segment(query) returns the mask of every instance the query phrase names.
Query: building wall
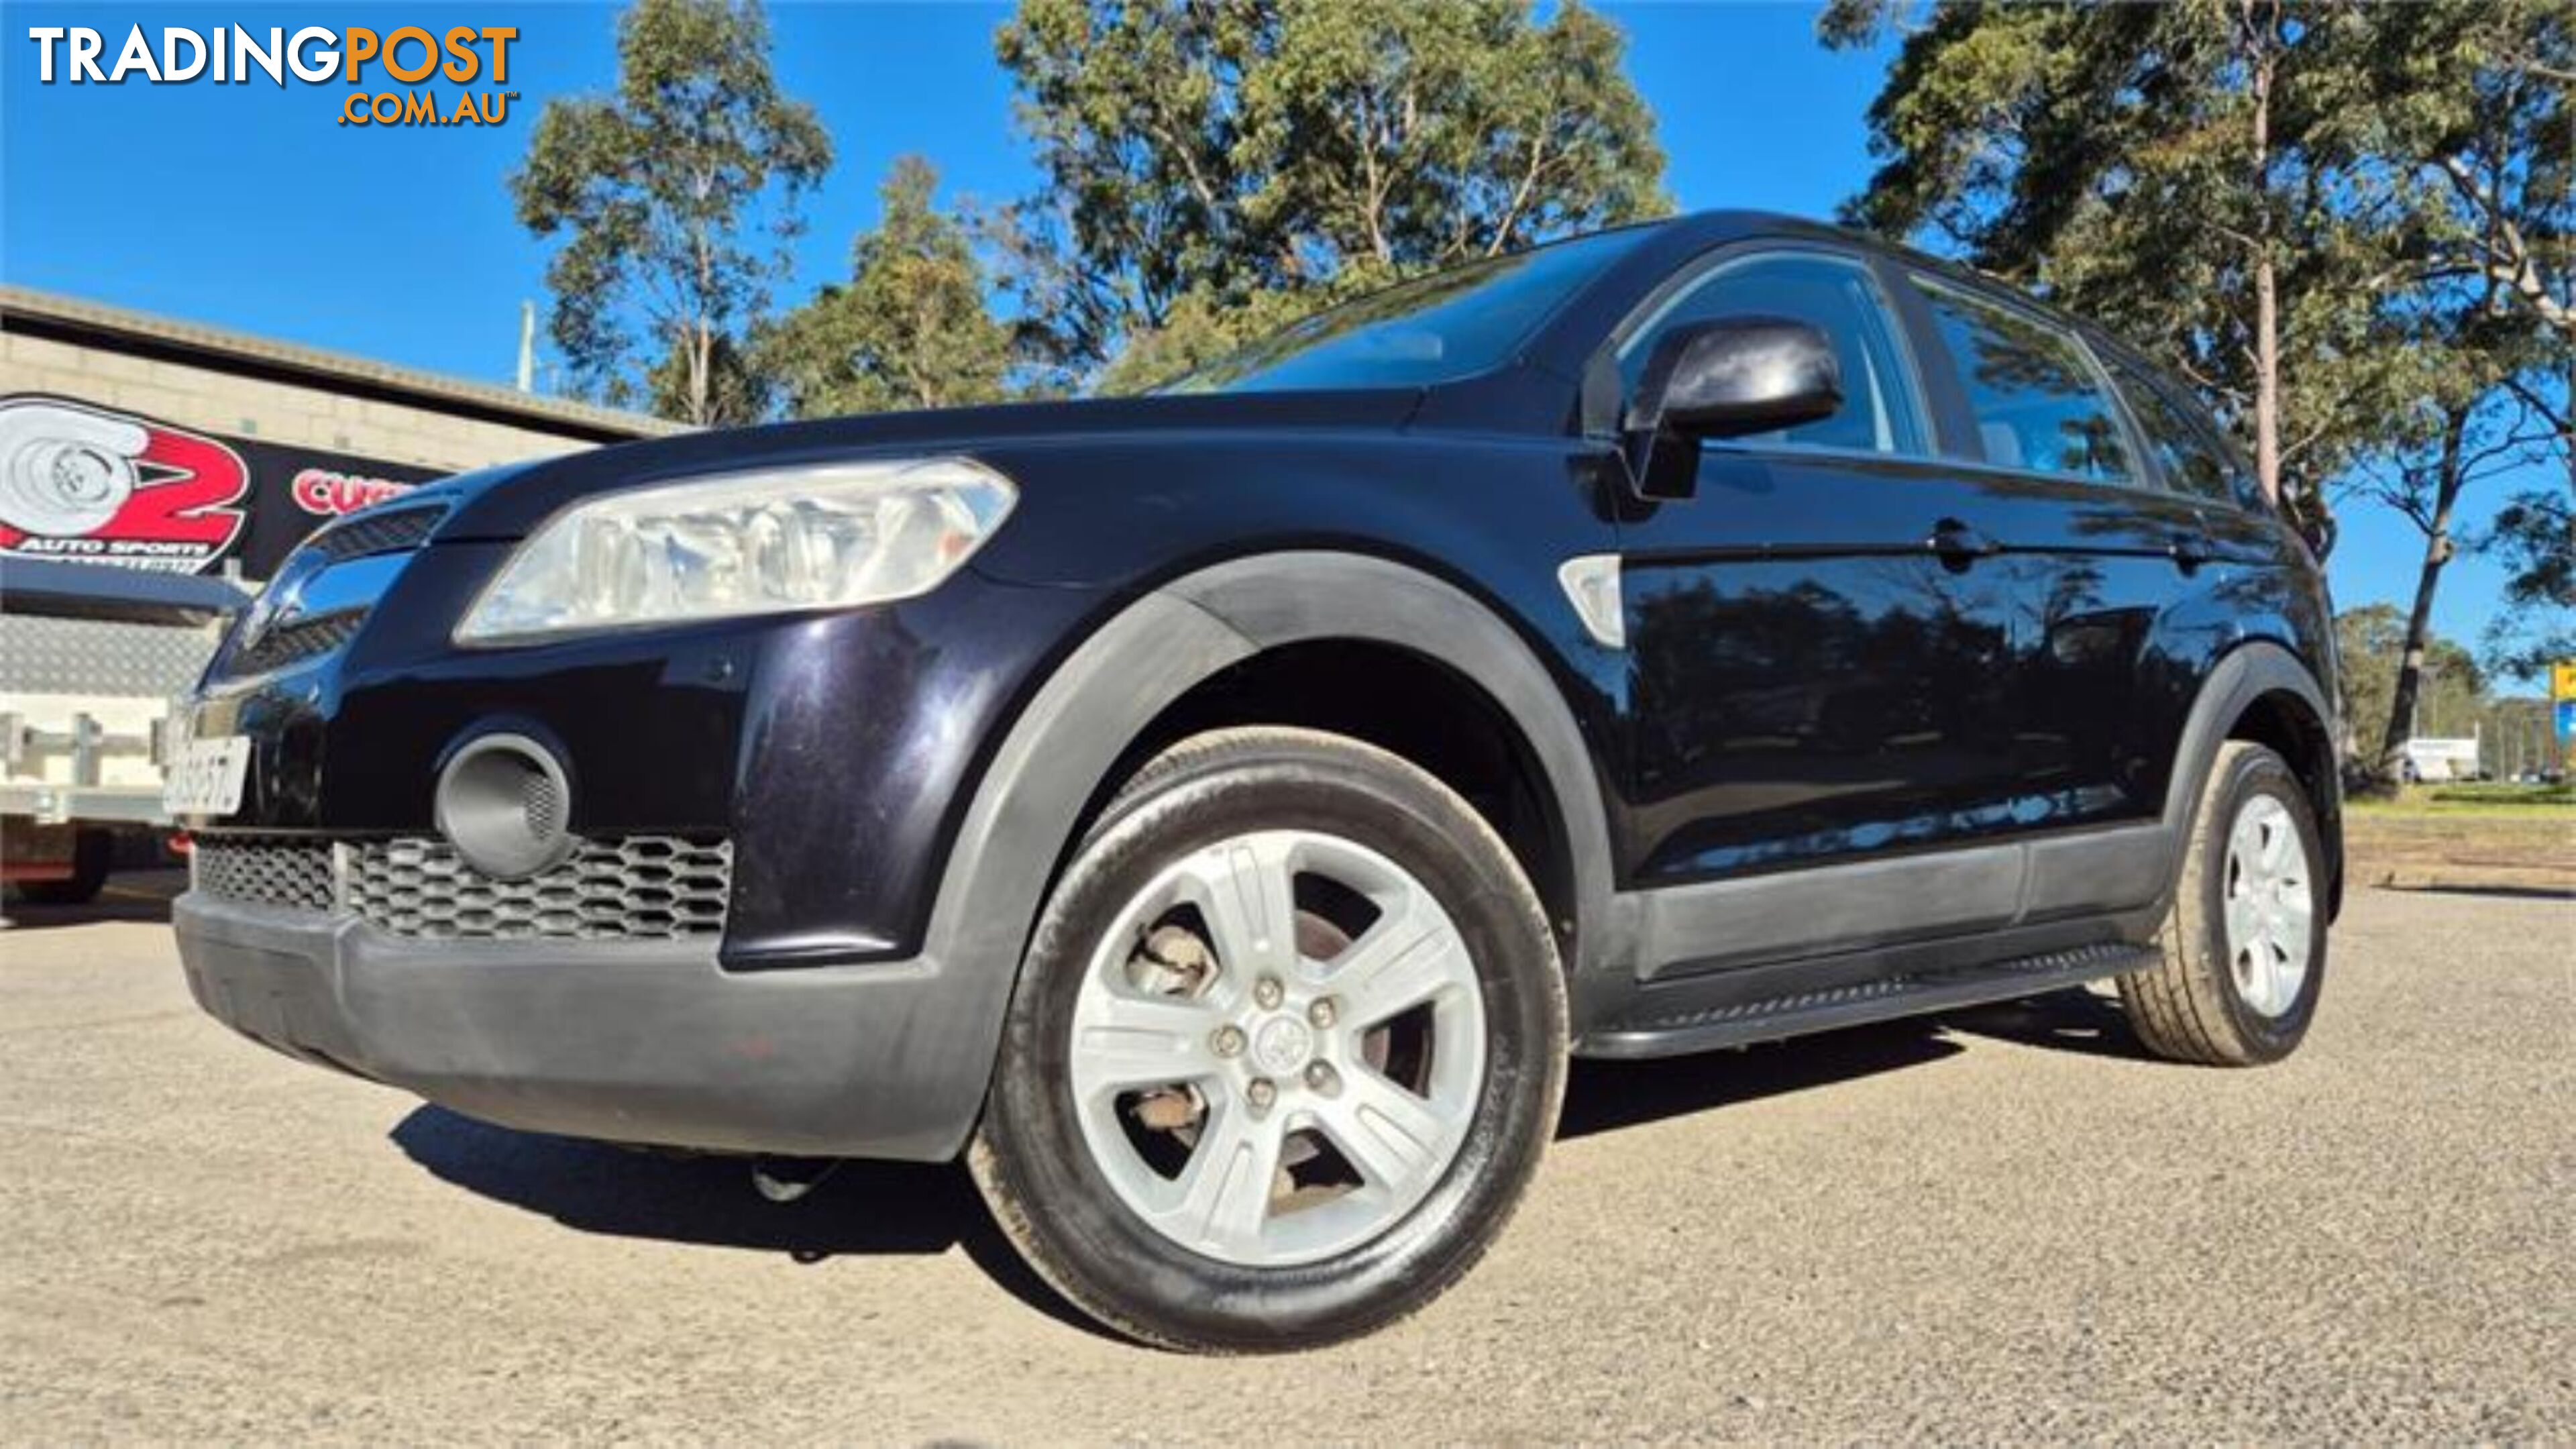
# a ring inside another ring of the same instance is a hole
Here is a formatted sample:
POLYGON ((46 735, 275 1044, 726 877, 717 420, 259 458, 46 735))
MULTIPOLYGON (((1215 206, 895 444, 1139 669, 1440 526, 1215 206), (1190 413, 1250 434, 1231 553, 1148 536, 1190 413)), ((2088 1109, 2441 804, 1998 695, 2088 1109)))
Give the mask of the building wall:
POLYGON ((10 332, 0 336, 0 393, 44 392, 159 418, 185 427, 373 458, 447 472, 573 451, 594 445, 586 438, 436 411, 428 408, 344 396, 320 387, 266 380, 10 332))

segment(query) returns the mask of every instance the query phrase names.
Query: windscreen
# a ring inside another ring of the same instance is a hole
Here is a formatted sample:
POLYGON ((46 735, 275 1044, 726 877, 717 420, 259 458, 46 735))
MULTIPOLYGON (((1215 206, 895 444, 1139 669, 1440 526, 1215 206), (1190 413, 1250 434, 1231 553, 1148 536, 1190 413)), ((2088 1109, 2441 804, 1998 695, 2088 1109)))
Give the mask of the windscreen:
POLYGON ((1316 314, 1157 389, 1169 393, 1239 392, 1420 386, 1473 375, 1499 365, 1543 319, 1647 235, 1647 228, 1605 232, 1457 267, 1411 280, 1316 314))

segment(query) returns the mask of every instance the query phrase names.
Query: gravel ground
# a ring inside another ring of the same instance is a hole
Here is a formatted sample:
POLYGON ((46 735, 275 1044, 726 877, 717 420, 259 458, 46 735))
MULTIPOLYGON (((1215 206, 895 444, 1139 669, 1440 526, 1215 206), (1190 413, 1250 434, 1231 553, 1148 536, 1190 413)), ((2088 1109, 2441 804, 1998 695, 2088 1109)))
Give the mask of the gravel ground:
POLYGON ((738 1164, 666 1159, 498 1130, 265 1053, 198 1016, 149 900, 77 916, 30 911, 0 939, 0 1439, 49 1442, 140 1439, 1529 1440, 2122 1439, 2569 1440, 2576 1413, 2576 901, 2361 890, 2340 925, 2322 1019, 2301 1055, 2269 1071, 2200 1071, 2139 1060, 2113 1007, 2085 994, 1707 1059, 1577 1070, 1564 1134, 1512 1231, 1460 1290, 1387 1335, 1305 1358, 1198 1362, 1136 1350, 1080 1327, 1009 1258, 958 1170, 853 1165, 790 1209, 759 1204, 738 1164))

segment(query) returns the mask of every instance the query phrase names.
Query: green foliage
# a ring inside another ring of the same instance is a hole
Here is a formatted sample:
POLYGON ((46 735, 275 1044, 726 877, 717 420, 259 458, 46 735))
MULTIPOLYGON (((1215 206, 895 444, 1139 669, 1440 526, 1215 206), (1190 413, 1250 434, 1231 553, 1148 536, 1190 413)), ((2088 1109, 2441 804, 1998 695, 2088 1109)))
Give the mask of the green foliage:
POLYGON ((2572 475, 2567 488, 2537 488, 2518 491, 2498 511, 2479 545, 2507 569, 2502 608, 2490 623, 2483 640, 2490 665, 2499 672, 2521 677, 2540 676, 2553 661, 2576 659, 2576 509, 2571 509, 2571 498, 2576 498, 2576 475, 2572 475))
POLYGON ((765 332, 760 350, 768 370, 779 379, 791 415, 804 416, 961 406, 1004 399, 1011 358, 1011 333, 988 309, 985 279, 966 226, 934 205, 937 174, 927 159, 899 157, 880 189, 882 213, 878 227, 854 239, 849 282, 828 287, 765 332))
POLYGON ((1130 382, 1243 329, 1231 314, 1283 315, 1290 306, 1264 296, 1378 281, 1665 209, 1651 115, 1622 71, 1623 37, 1577 0, 1556 6, 1542 23, 1525 0, 1025 0, 997 37, 997 55, 1014 76, 1048 187, 993 233, 1027 313, 1047 319, 1055 352, 1077 371, 1099 366, 1135 337, 1149 354, 1118 369, 1130 382))
POLYGON ((767 410, 767 389, 750 365, 746 334, 767 303, 767 282, 783 268, 783 242, 797 230, 796 202, 830 166, 831 143, 809 107, 780 95, 770 68, 768 24, 758 5, 720 0, 636 0, 618 25, 619 81, 614 95, 549 100, 510 184, 520 220, 539 236, 563 236, 546 274, 553 301, 550 334, 583 392, 623 406, 641 402, 662 415, 703 426, 752 421, 767 410))
MULTIPOLYGON (((2356 746, 2366 754, 2377 750, 2381 723, 2389 719, 2406 648, 2408 615, 2390 604, 2371 604, 2341 611, 2335 619, 2341 695, 2339 706, 2356 746)), ((2423 686, 2410 725, 2419 723, 2427 736, 2467 735, 2490 704, 2487 679, 2472 651, 2458 643, 2435 635, 2427 642, 2423 686)))
POLYGON ((1187 292, 1168 308, 1160 325, 1131 333, 1119 351, 1099 373, 1095 388, 1103 394, 1130 394, 1164 383, 1229 355, 1253 341, 1276 332, 1336 300, 1344 289, 1326 285, 1297 291, 1259 290, 1229 303, 1207 288, 1187 292))
MULTIPOLYGON (((2490 661, 2510 674, 2529 674, 2571 636, 2566 498, 2576 493, 2576 429, 2570 429, 2568 383, 2576 367, 2576 266, 2576 192, 2571 192, 2569 83, 2576 70, 2576 11, 2530 0, 2452 1, 2371 9, 2354 92, 2334 126, 2356 188, 2390 217, 2410 273, 2383 295, 2377 341, 2412 366, 2410 394, 2358 471, 2357 486, 2404 514, 2427 539, 2418 608, 2428 608, 2443 564, 2478 533, 2461 527, 2463 500, 2485 480, 2528 465, 2554 466, 2570 490, 2524 489, 2501 511, 2482 544, 2509 568, 2505 608, 2486 634, 2490 661)), ((2386 738, 2399 739, 2404 721, 2391 718, 2386 738)))
POLYGON ((2399 200, 2407 244, 2436 281, 2468 284, 2480 303, 2498 315, 2504 330, 2540 331, 2552 336, 2562 365, 2576 336, 2576 171, 2570 160, 2576 141, 2576 10, 2558 0, 2428 0, 2424 3, 2368 7, 2354 85, 2331 126, 2353 167, 2377 192, 2399 200))
MULTIPOLYGON (((2299 9, 2198 0, 2166 5, 1986 5, 1939 3, 1908 39, 1869 115, 1872 151, 1884 162, 1845 217, 1891 236, 1919 236, 2112 328, 2193 382, 2243 437, 2275 492, 2309 504, 2408 385, 2366 341, 2381 273, 2393 263, 2389 234, 2349 210, 2322 127, 2348 83, 2356 17, 2342 6, 2299 9)), ((1837 0, 1821 25, 1832 42, 1870 36, 1908 10, 1893 0, 1837 0)))

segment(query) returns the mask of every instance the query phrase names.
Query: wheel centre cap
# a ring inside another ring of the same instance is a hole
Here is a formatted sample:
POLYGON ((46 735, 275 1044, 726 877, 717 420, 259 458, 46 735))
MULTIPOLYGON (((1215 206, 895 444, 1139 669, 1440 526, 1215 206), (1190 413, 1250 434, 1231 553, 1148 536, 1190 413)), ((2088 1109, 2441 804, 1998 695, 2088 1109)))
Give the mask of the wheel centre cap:
POLYGON ((1267 1020, 1254 1031, 1251 1039, 1253 1059, 1262 1070, 1273 1075, 1292 1075, 1304 1066, 1313 1053, 1313 1037, 1307 1026, 1293 1016, 1280 1015, 1267 1020))

